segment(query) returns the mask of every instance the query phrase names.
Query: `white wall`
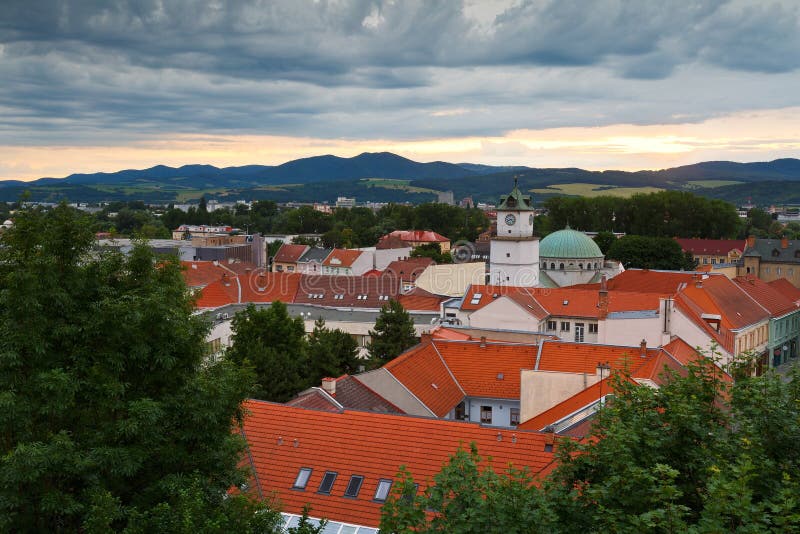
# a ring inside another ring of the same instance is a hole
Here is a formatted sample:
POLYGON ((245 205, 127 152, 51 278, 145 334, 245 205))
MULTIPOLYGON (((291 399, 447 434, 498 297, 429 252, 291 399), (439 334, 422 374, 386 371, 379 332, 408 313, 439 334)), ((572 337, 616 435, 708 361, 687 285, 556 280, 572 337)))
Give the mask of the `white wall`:
POLYGON ((580 392, 599 381, 600 377, 595 373, 573 373, 527 370, 521 370, 521 406, 520 421, 524 422, 536 416, 580 392))
POLYGON ((511 299, 505 296, 501 296, 489 304, 469 315, 469 326, 479 328, 526 331, 531 332, 536 332, 540 331, 540 325, 538 319, 511 299))
POLYGON ((373 262, 373 268, 381 271, 385 270, 392 261, 401 260, 410 257, 411 251, 411 247, 403 247, 405 248, 387 249, 376 249, 373 251, 374 255, 373 262))
POLYGON ((639 346, 643 338, 646 342, 648 347, 657 347, 662 345, 663 337, 663 317, 659 315, 651 318, 627 318, 617 319, 609 317, 599 322, 598 329, 598 342, 603 344, 629 346, 639 346))

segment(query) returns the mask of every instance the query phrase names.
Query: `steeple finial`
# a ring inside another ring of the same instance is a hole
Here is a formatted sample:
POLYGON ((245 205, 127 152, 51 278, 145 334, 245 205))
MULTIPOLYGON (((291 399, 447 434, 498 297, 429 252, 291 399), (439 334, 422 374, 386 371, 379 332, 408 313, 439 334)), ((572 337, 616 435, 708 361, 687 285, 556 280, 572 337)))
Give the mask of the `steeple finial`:
POLYGON ((514 178, 514 188, 517 189, 518 187, 518 175, 515 175, 514 178))

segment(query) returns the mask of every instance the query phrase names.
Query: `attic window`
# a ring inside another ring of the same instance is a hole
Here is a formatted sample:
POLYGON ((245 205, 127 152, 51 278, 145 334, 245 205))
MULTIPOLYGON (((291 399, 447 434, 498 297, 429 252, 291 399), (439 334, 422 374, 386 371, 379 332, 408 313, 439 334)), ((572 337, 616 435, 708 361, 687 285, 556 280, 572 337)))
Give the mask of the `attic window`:
POLYGON ((361 486, 365 477, 357 475, 352 475, 344 494, 345 497, 355 498, 358 496, 361 486))
POLYGON ((504 380, 504 374, 502 373, 498 373, 496 377, 497 380, 504 380))
POLYGON ((570 303, 569 302, 568 300, 564 300, 562 304, 565 306, 566 306, 570 303))
POLYGON ((343 294, 336 294, 335 296, 334 294, 334 299, 337 300, 343 300, 344 296, 343 294))
POLYGON ((388 497, 392 484, 392 480, 388 479, 380 479, 374 496, 374 501, 384 502, 388 497))
POLYGON ((389 296, 387 295, 380 295, 379 298, 380 301, 387 301, 389 300, 389 296))
POLYGON ((780 254, 780 252, 776 249, 775 248, 772 252, 772 256, 774 257, 778 257, 780 254))
POLYGON ((318 489, 318 493, 326 494, 330 494, 332 488, 334 483, 337 476, 337 472, 327 471, 324 476, 322 481, 318 489))
POLYGON ((479 304, 480 301, 482 297, 482 293, 475 293, 472 297, 470 304, 475 305, 479 304))
POLYGON ((301 468, 292 487, 294 489, 304 490, 306 487, 309 479, 312 472, 312 468, 301 468))
POLYGON ((361 294, 357 296, 358 301, 359 300, 367 300, 368 296, 369 295, 363 294, 361 294))

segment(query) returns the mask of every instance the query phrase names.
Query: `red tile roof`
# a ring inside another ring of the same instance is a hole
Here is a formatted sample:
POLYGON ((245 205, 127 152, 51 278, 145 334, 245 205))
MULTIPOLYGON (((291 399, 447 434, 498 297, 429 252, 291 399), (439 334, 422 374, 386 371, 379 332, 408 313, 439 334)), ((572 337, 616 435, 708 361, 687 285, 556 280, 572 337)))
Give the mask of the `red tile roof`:
POLYGON ((226 272, 226 278, 215 281, 202 289, 196 302, 198 308, 213 308, 236 303, 264 303, 278 301, 289 303, 293 303, 299 286, 302 275, 295 273, 274 273, 261 270, 256 270, 237 276, 226 272))
POLYGON ((356 260, 363 254, 363 251, 350 249, 333 249, 332 251, 321 264, 324 266, 346 268, 351 267, 356 260))
POLYGON ((682 301, 689 300, 703 313, 721 315, 721 323, 726 329, 736 330, 752 325, 769 318, 769 312, 756 303, 733 281, 722 275, 712 275, 697 283, 689 283, 679 294, 682 301))
POLYGON ((397 299, 406 310, 421 311, 439 311, 442 302, 449 299, 448 297, 438 296, 419 288, 415 288, 407 292, 401 294, 397 299))
POLYGON ((259 401, 248 401, 244 407, 249 411, 243 426, 257 479, 252 484, 264 497, 276 492, 284 512, 299 513, 307 503, 311 506, 313 516, 377 528, 380 521, 381 504, 373 500, 380 479, 394 479, 401 465, 405 465, 420 485, 419 492, 423 491, 450 456, 460 447, 468 447, 473 442, 483 457, 491 457, 494 468, 500 472, 510 465, 520 468, 527 467, 532 474, 543 473, 552 467, 553 453, 543 451, 549 436, 540 433, 484 427, 479 424, 345 410, 340 413, 309 410, 259 401), (352 474, 363 476, 364 480, 357 498, 344 498, 343 494, 352 474), (338 473, 330 494, 319 494, 317 489, 326 471, 338 473), (305 490, 291 489, 301 467, 312 471, 305 490))
POLYGON ((646 356, 642 357, 640 347, 629 347, 558 341, 543 341, 540 352, 537 358, 536 370, 572 373, 580 373, 595 374, 599 363, 607 363, 615 370, 628 369, 633 370, 638 369, 650 358, 656 357, 660 349, 646 349, 646 356))
POLYGON ((306 245, 283 244, 278 250, 275 255, 273 261, 280 263, 296 263, 298 260, 310 247, 306 245))
POLYGON ((386 267, 385 272, 393 274, 402 280, 410 282, 415 280, 428 266, 437 264, 432 258, 422 257, 418 258, 408 258, 404 260, 397 260, 393 261, 386 267))
POLYGON ((421 243, 430 243, 449 242, 449 239, 433 231, 415 230, 396 230, 382 237, 396 237, 405 242, 421 243))
POLYGON ((746 244, 746 240, 723 240, 707 239, 685 238, 674 238, 684 251, 690 252, 694 255, 719 255, 726 256, 731 251, 736 250, 741 253, 744 249, 746 244))
MULTIPOLYGON (((231 275, 230 270, 213 261, 182 261, 181 264, 183 271, 183 277, 188 287, 204 287, 212 283, 221 279, 224 274, 231 275)), ((254 268, 254 265, 248 263, 247 266, 254 268)))
POLYGON ((608 280, 608 290, 628 291, 650 293, 656 293, 664 295, 672 295, 676 293, 682 284, 687 284, 691 282, 693 276, 692 272, 669 271, 659 271, 643 269, 629 269, 608 280))
POLYGON ((433 343, 418 345, 384 365, 384 369, 388 371, 438 417, 443 417, 451 411, 465 396, 465 392, 458 384, 433 343))
POLYGON ((791 298, 786 296, 777 289, 769 284, 751 275, 744 277, 738 277, 734 279, 734 282, 760 305, 768 310, 773 317, 779 317, 792 312, 798 309, 797 305, 791 298))
POLYGON ((388 275, 376 277, 320 275, 304 275, 301 279, 294 302, 299 303, 335 307, 350 307, 378 309, 387 304, 389 299, 395 299, 399 297, 401 288, 399 279, 388 275))
POLYGON ((462 342, 434 340, 433 344, 438 350, 457 382, 468 396, 499 399, 520 399, 520 374, 522 369, 533 369, 538 346, 530 345, 468 341, 462 342))
POLYGON ((285 403, 288 406, 325 411, 332 412, 341 412, 342 406, 336 400, 318 387, 314 387, 300 393, 294 398, 285 403))
POLYGON ((790 299, 796 302, 800 303, 800 289, 794 286, 790 281, 785 278, 781 278, 768 282, 768 284, 779 291, 785 296, 790 299))

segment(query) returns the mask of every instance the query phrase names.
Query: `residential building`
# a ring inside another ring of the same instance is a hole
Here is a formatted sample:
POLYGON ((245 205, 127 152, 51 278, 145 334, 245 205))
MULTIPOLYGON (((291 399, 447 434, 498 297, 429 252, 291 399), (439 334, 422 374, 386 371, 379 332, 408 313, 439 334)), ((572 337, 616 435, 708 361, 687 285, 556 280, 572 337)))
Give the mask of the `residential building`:
POLYGON ((190 239, 193 237, 201 237, 211 235, 228 235, 235 230, 230 226, 218 226, 196 225, 187 225, 185 224, 180 226, 172 232, 172 238, 177 240, 184 239, 190 239))
POLYGON ((474 444, 484 457, 491 457, 495 466, 525 469, 536 477, 553 468, 554 443, 552 434, 485 427, 475 423, 439 420, 343 409, 336 412, 306 409, 261 401, 251 400, 245 403, 245 416, 241 431, 248 444, 247 460, 254 476, 248 487, 259 498, 279 498, 288 526, 295 526, 305 506, 310 506, 312 517, 329 519, 328 531, 361 534, 377 534, 382 506, 389 495, 400 467, 405 466, 419 483, 417 493, 424 492, 447 459, 458 450, 474 444))
POLYGON ((413 230, 396 230, 381 237, 377 246, 379 248, 397 248, 396 245, 407 246, 414 248, 418 246, 432 244, 437 245, 442 253, 449 253, 451 244, 449 239, 433 231, 413 230))
POLYGON ((683 251, 690 253, 698 266, 704 265, 731 264, 738 262, 745 248, 746 240, 727 240, 717 239, 675 238, 683 251))
POLYGON ((311 247, 296 260, 296 272, 309 275, 318 275, 323 273, 323 263, 333 250, 332 248, 311 247))
POLYGON ((306 245, 282 244, 272 259, 271 271, 276 272, 286 272, 290 273, 299 271, 297 264, 299 259, 307 252, 309 251, 310 247, 306 245))
POLYGON ((384 272, 395 276, 401 280, 401 290, 408 291, 415 287, 417 277, 423 273, 429 266, 437 264, 433 259, 425 257, 413 258, 414 257, 401 260, 397 260, 393 261, 385 268, 384 272))
POLYGON ((751 274, 767 282, 785 277, 796 287, 800 287, 800 241, 785 238, 779 239, 761 239, 750 236, 747 240, 746 247, 738 263, 738 276, 744 276, 751 274))
POLYGON ((437 202, 442 204, 453 205, 454 203, 454 195, 453 191, 444 191, 437 193, 437 202))
POLYGON ((356 198, 341 197, 337 197, 336 203, 335 204, 336 208, 351 208, 355 207, 356 203, 356 198))
POLYGON ((363 251, 350 249, 333 249, 329 255, 322 261, 322 274, 329 275, 358 276, 363 274, 373 268, 373 259, 371 255, 363 251))

